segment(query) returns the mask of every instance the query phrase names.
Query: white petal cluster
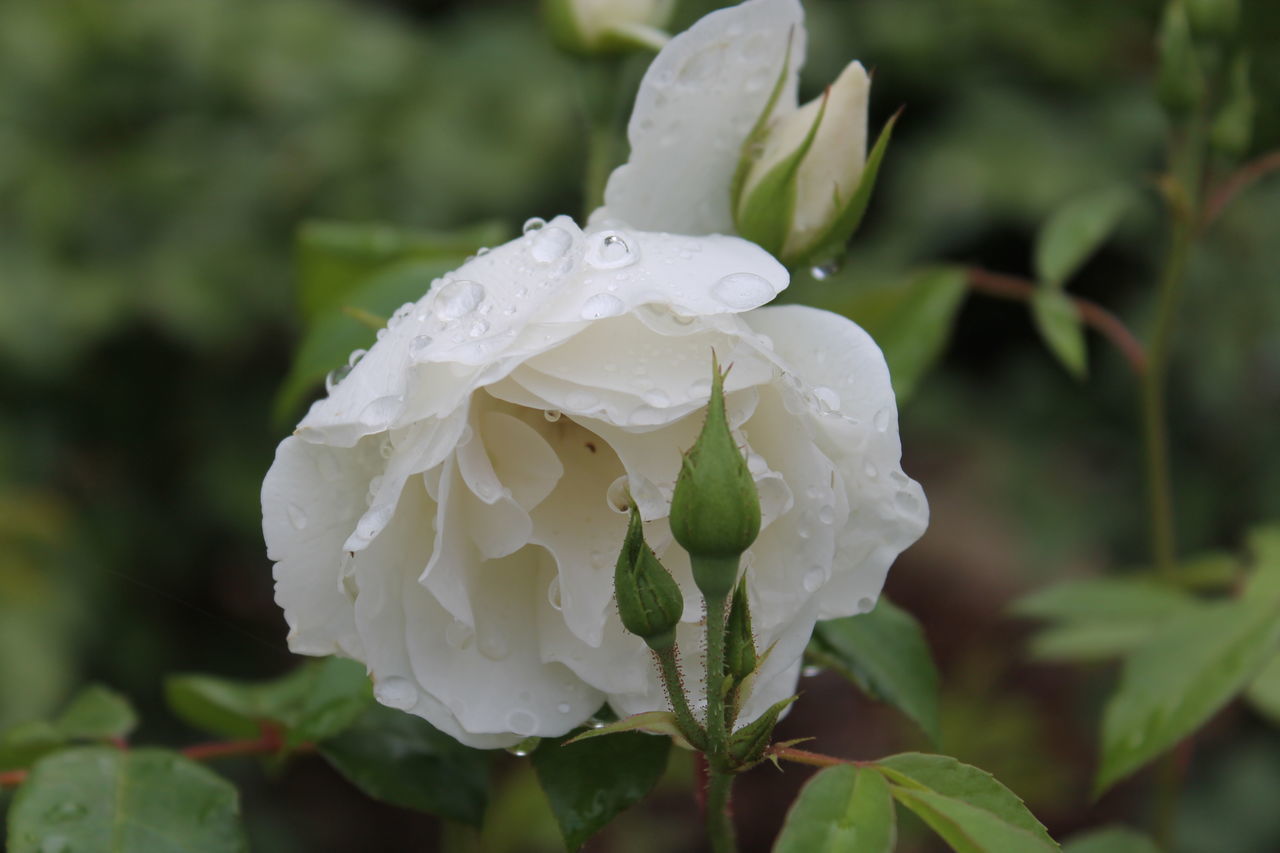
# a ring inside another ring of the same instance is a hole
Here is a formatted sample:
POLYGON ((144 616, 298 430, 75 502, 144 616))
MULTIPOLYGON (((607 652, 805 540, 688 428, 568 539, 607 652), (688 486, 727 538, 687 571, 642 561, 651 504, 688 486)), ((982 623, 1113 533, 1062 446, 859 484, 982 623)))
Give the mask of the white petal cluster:
POLYGON ((802 306, 761 308, 788 284, 787 272, 770 254, 739 238, 675 236, 604 222, 584 231, 562 216, 468 262, 397 313, 378 342, 282 442, 263 486, 264 531, 294 651, 349 656, 367 664, 380 702, 424 717, 466 745, 507 747, 528 736, 557 736, 586 721, 606 700, 620 715, 661 708, 667 703, 643 642, 622 630, 612 598, 612 570, 627 523, 618 505, 628 491, 640 508, 649 542, 682 586, 687 606, 677 635, 690 672, 698 672, 702 613, 687 558, 671 538, 666 516, 681 457, 698 433, 709 392, 711 353, 732 366, 726 388, 731 425, 747 456, 762 499, 763 532, 744 560, 760 648, 772 648, 741 719, 748 720, 793 691, 813 621, 871 610, 893 559, 922 533, 928 514, 922 492, 901 470, 895 403, 883 357, 868 335, 843 317, 802 306))

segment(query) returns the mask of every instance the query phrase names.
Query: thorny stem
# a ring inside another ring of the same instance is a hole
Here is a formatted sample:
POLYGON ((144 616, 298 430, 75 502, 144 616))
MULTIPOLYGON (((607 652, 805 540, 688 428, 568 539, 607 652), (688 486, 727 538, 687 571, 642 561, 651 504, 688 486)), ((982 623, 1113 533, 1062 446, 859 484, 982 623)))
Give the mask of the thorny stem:
POLYGON ((737 849, 732 821, 731 798, 733 774, 727 765, 728 741, 723 688, 725 676, 724 655, 725 645, 727 596, 706 596, 706 633, 707 645, 706 668, 706 724, 709 748, 708 752, 709 776, 706 819, 707 831, 713 853, 732 853, 737 849))
MULTIPOLYGON (((179 751, 184 757, 197 761, 206 761, 220 758, 275 754, 283 750, 284 742, 281 730, 276 726, 263 723, 261 727, 261 734, 258 738, 203 743, 190 746, 179 751)), ((0 789, 17 787, 25 781, 29 772, 26 768, 0 773, 0 789)), ((294 752, 308 752, 314 750, 314 744, 304 743, 294 748, 294 752)), ((118 742, 120 749, 127 749, 127 745, 118 742)))
MULTIPOLYGON (((1147 370, 1148 360, 1142 344, 1117 316, 1101 306, 1089 300, 1067 295, 1082 322, 1106 338, 1125 359, 1136 376, 1142 377, 1147 370)), ((973 266, 966 271, 968 285, 973 291, 994 297, 1029 302, 1037 289, 1031 281, 973 266)))
POLYGON ((679 668, 676 646, 672 646, 662 651, 654 650, 655 657, 659 663, 661 675, 671 703, 679 727, 686 740, 700 748, 704 747, 706 742, 706 733, 693 715, 688 703, 679 668))

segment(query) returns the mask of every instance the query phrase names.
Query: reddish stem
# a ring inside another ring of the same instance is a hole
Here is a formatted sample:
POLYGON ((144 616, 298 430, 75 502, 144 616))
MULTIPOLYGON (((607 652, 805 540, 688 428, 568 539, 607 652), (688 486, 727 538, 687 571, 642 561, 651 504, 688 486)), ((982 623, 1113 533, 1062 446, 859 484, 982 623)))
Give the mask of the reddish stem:
POLYGON ((773 746, 766 749, 766 755, 802 764, 819 767, 828 767, 844 765, 865 766, 874 762, 861 761, 841 758, 790 747, 773 746))
POLYGON ((694 790, 695 800, 700 814, 705 815, 706 811, 708 787, 710 779, 710 772, 706 754, 699 751, 694 754, 695 785, 694 790))
MULTIPOLYGON (((1126 359, 1135 375, 1142 377, 1147 369, 1147 360, 1144 348, 1133 333, 1111 312, 1094 302, 1077 297, 1067 296, 1083 322, 1105 337, 1126 359)), ((1029 302, 1037 290, 1036 285, 1030 281, 976 267, 967 269, 968 284, 972 290, 991 296, 1025 302, 1029 302)))
POLYGON ((1210 195, 1205 207, 1201 223, 1201 231, 1205 230, 1214 222, 1235 196, 1269 173, 1280 169, 1280 149, 1263 155, 1247 163, 1226 178, 1210 195))

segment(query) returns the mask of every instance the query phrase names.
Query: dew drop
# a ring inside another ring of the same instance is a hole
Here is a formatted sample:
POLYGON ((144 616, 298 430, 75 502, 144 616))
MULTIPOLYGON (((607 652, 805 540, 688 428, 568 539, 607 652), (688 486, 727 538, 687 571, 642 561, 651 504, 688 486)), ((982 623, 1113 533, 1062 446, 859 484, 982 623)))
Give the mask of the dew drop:
POLYGON ((363 425, 376 427, 385 426, 399 414, 403 401, 401 397, 388 395, 374 399, 362 409, 359 419, 363 425))
POLYGON ((548 409, 543 412, 544 419, 549 422, 554 423, 559 421, 562 416, 562 412, 557 409, 548 409))
POLYGON ((891 415, 891 411, 887 406, 877 411, 873 417, 873 425, 878 432, 885 432, 888 428, 891 415))
POLYGON ((804 666, 801 672, 802 677, 814 677, 821 674, 823 670, 820 666, 813 665, 804 666))
POLYGON ((528 737, 506 750, 510 754, 519 757, 526 757, 535 751, 540 744, 542 738, 536 737, 528 737))
POLYGON ((822 586, 825 578, 824 570, 820 567, 815 566, 806 572, 802 579, 803 588, 808 592, 814 592, 822 586))
POLYGON ((477 648, 484 657, 494 661, 500 661, 506 659, 510 653, 510 647, 506 636, 498 631, 486 632, 486 633, 477 640, 477 648))
POLYGON ((526 710, 516 710, 509 714, 506 721, 509 729, 515 734, 523 736, 530 736, 537 730, 539 721, 534 714, 526 710))
POLYGON ((764 457, 759 454, 752 451, 748 451, 747 456, 747 463, 749 472, 753 475, 758 476, 766 473, 769 469, 767 461, 764 457))
POLYGON ((818 521, 825 525, 829 525, 833 523, 834 519, 834 508, 829 505, 825 505, 818 511, 818 521))
POLYGON ((596 730, 603 728, 607 725, 606 721, 594 716, 585 721, 585 725, 589 728, 596 730))
POLYGON ((476 282, 465 280, 452 280, 440 286, 433 304, 433 309, 437 317, 442 320, 456 320, 470 313, 483 301, 485 294, 483 286, 476 282))
POLYGON ((839 259, 834 259, 823 263, 814 265, 810 269, 810 274, 816 281, 825 281, 840 271, 841 265, 839 259))
POLYGON ((394 453, 395 447, 389 435, 384 435, 379 445, 379 454, 382 459, 390 459, 394 453))
POLYGON ((367 350, 363 349, 356 349, 350 353, 347 363, 349 367, 353 367, 367 354, 367 350))
POLYGON ((667 414, 661 410, 651 405, 645 404, 638 407, 632 411, 628 419, 629 423, 634 426, 653 426, 663 423, 667 418, 667 414))
POLYGON ((587 263, 598 269, 614 269, 630 265, 638 260, 638 254, 629 241, 634 242, 634 238, 630 238, 617 231, 609 230, 595 234, 586 255, 587 263))
POLYGON ((561 703, 557 705, 557 711, 562 714, 566 714, 571 713, 572 707, 569 703, 561 703))
POLYGON ((290 503, 287 508, 287 513, 290 521, 294 528, 300 531, 306 528, 308 523, 308 518, 304 510, 296 504, 290 503))
POLYGON ((825 414, 839 410, 841 401, 838 393, 829 387, 823 386, 818 386, 813 389, 812 393, 819 412, 825 414))
POLYGON ((535 261, 542 263, 549 263, 562 257, 567 253, 573 242, 572 236, 563 229, 555 226, 551 226, 539 231, 533 241, 530 252, 535 261))
POLYGON ((456 619, 445 629, 445 639, 450 647, 461 650, 468 648, 474 639, 475 633, 471 626, 460 620, 456 619))
POLYGON ((409 350, 411 357, 417 360, 421 360, 429 350, 433 342, 433 338, 428 335, 420 335, 413 338, 410 344, 409 350))
POLYGON ((712 294, 722 303, 731 308, 743 310, 758 307, 774 297, 774 289, 766 279, 752 273, 736 273, 722 277, 712 287, 712 294))
POLYGON ((389 677, 377 681, 374 688, 375 698, 383 705, 403 711, 409 711, 417 704, 419 697, 418 689, 405 678, 397 677, 389 677))
POLYGON ((621 315, 625 310, 625 304, 616 295, 601 292, 592 296, 585 301, 580 311, 582 319, 601 319, 621 315))
POLYGON ((551 580, 549 585, 547 594, 548 602, 553 609, 557 611, 562 610, 561 584, 558 576, 551 580))
POLYGON ((629 513, 631 506, 631 498, 629 488, 629 479, 627 475, 622 475, 615 479, 608 488, 606 498, 608 506, 616 513, 629 513))
POLYGON ((325 388, 327 393, 331 393, 338 384, 349 374, 351 369, 349 366, 343 365, 328 372, 325 378, 325 388))
POLYGON ((544 228, 546 222, 543 218, 537 217, 531 217, 525 221, 522 227, 522 233, 527 235, 534 232, 539 231, 544 228))
POLYGON ((709 398, 711 389, 711 381, 708 379, 697 379, 690 384, 688 393, 692 398, 700 400, 704 398, 709 398))
POLYGON ((871 612, 875 606, 875 601, 869 597, 863 597, 858 600, 856 605, 858 613, 862 614, 871 612))

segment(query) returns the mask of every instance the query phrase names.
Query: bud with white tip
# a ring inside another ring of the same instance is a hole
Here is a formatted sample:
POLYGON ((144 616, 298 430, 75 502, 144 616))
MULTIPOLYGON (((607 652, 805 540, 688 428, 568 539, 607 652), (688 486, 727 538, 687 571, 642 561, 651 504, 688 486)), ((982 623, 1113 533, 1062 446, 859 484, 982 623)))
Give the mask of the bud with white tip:
POLYGON ((544 16, 553 40, 557 46, 571 53, 587 56, 623 53, 635 50, 659 50, 669 38, 664 30, 674 9, 674 0, 543 0, 544 16))

